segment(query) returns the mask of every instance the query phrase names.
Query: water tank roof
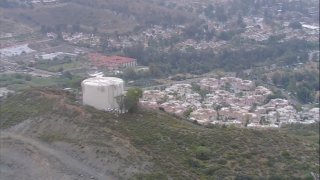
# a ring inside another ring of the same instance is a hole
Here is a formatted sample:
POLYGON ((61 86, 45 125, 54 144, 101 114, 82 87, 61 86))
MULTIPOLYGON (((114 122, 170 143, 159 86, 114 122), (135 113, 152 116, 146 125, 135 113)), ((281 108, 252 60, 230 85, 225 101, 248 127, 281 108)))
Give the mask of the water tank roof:
POLYGON ((98 86, 102 86, 115 85, 124 83, 124 81, 122 79, 114 77, 92 77, 94 78, 89 78, 84 80, 84 81, 81 83, 85 85, 98 86))

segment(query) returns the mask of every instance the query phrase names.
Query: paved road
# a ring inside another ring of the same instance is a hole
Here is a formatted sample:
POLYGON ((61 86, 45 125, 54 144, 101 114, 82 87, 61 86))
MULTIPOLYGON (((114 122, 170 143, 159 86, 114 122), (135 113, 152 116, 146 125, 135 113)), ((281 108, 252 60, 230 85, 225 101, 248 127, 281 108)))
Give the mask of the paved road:
POLYGON ((60 73, 49 72, 51 71, 46 71, 34 68, 30 67, 31 68, 27 68, 33 70, 32 73, 43 74, 43 75, 54 76, 58 76, 59 74, 60 73))

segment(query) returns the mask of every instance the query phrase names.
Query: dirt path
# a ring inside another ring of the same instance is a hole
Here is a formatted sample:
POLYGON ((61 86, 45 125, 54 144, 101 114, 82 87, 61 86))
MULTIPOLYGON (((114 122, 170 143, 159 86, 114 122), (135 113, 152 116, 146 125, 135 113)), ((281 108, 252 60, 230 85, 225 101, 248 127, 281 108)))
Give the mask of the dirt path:
POLYGON ((18 179, 20 178, 18 173, 24 173, 28 174, 32 177, 39 177, 33 179, 88 179, 111 180, 116 178, 104 174, 97 171, 93 168, 89 167, 83 163, 76 159, 61 151, 52 148, 48 145, 39 141, 18 134, 7 132, 0 132, 0 143, 1 147, 0 152, 0 173, 2 178, 6 179, 18 179), (11 170, 16 166, 17 172, 11 170))

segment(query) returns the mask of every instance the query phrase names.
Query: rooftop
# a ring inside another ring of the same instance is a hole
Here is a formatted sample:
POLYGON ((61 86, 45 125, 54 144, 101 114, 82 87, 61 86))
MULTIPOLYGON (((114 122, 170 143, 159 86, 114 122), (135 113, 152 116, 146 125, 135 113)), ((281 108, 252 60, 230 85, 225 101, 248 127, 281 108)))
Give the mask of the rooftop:
POLYGON ((97 66, 106 66, 119 65, 128 63, 133 62, 136 60, 136 59, 128 57, 116 56, 105 56, 101 54, 97 53, 92 53, 88 55, 90 60, 97 66))
POLYGON ((82 80, 82 85, 97 86, 101 86, 114 85, 118 85, 124 82, 122 79, 113 77, 92 77, 94 78, 89 78, 84 80, 83 82, 82 80))

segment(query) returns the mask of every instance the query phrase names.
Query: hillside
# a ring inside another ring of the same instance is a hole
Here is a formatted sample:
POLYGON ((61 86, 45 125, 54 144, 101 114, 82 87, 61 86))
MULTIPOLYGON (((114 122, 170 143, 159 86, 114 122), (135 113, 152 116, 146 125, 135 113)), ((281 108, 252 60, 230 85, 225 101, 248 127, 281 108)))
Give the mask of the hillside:
POLYGON ((278 130, 263 130, 241 129, 230 127, 216 127, 206 128, 181 120, 160 112, 141 110, 134 114, 115 115, 95 110, 89 107, 84 107, 77 103, 74 95, 56 89, 31 89, 12 97, 1 104, 0 112, 1 116, 1 144, 2 148, 0 170, 5 173, 4 179, 20 179, 16 173, 20 168, 10 168, 10 166, 19 167, 25 167, 30 164, 29 168, 25 168, 19 175, 29 175, 35 179, 40 179, 47 176, 55 178, 102 179, 107 177, 118 179, 249 179, 261 178, 266 179, 276 179, 311 178, 311 172, 319 173, 319 125, 306 126, 301 129, 293 126, 278 130), (19 158, 14 158, 17 154, 19 158))
MULTIPOLYGON (((191 15, 181 10, 172 9, 151 1, 132 1, 124 0, 120 1, 116 0, 94 0, 90 1, 82 0, 73 0, 55 4, 43 5, 42 4, 29 7, 23 7, 18 6, 13 8, 4 8, 0 6, 1 14, 1 21, 8 20, 37 29, 44 27, 59 31, 68 28, 76 28, 75 31, 79 31, 79 26, 82 31, 96 31, 103 33, 127 33, 141 26, 142 27, 155 24, 162 25, 173 25, 186 23, 186 20, 191 20, 191 15)), ((14 27, 14 24, 10 24, 10 27, 14 27)))

